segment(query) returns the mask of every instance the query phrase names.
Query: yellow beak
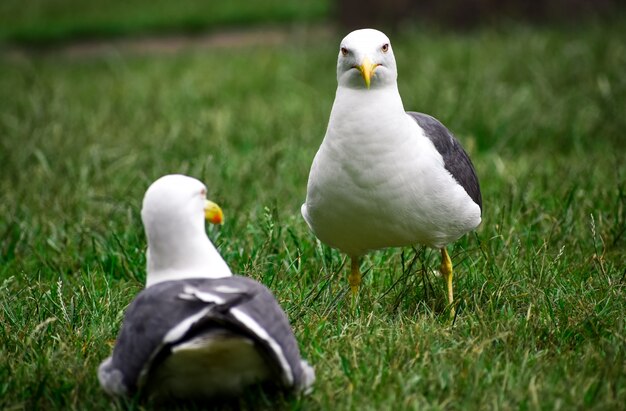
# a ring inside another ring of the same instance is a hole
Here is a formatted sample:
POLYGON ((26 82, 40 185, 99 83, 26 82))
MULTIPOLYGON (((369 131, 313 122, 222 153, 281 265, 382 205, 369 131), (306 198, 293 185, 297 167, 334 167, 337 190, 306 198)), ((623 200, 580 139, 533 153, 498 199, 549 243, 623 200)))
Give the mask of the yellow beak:
POLYGON ((223 224, 224 219, 222 209, 215 203, 209 200, 205 200, 205 204, 204 211, 206 220, 213 224, 223 224))
POLYGON ((370 88, 371 78, 378 65, 379 64, 374 64, 370 61, 368 57, 365 57, 360 65, 356 67, 360 72, 363 78, 368 89, 370 88))

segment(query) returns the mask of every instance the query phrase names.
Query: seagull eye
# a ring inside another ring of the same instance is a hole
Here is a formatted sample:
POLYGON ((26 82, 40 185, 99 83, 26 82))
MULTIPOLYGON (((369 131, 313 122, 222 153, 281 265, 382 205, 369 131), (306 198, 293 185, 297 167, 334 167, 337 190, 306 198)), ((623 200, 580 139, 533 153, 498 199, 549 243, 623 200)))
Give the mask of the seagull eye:
POLYGON ((348 49, 344 47, 341 47, 340 51, 343 56, 347 56, 348 54, 348 49))
POLYGON ((387 51, 388 53, 389 48, 389 44, 387 43, 385 43, 381 48, 382 51, 386 53, 387 51))
POLYGON ((203 188, 200 192, 200 195, 204 197, 206 196, 206 189, 203 188))

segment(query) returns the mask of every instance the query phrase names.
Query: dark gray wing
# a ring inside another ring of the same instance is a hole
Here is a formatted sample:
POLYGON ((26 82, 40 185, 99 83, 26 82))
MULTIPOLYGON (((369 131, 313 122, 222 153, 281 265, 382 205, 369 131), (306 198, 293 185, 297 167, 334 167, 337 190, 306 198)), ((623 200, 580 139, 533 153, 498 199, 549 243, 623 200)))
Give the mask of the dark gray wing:
POLYGON ((270 291, 263 285, 247 277, 233 276, 218 279, 206 280, 200 283, 193 289, 186 289, 188 294, 200 299, 206 299, 202 296, 218 295, 230 295, 243 292, 250 297, 241 300, 236 304, 232 304, 226 309, 214 310, 195 325, 190 334, 200 332, 212 324, 218 324, 230 330, 246 336, 252 339, 266 356, 269 363, 281 378, 285 386, 307 389, 315 375, 310 375, 313 371, 301 358, 297 342, 288 319, 286 315, 270 291))
POLYGON ((103 363, 99 370, 99 377, 104 389, 113 394, 128 394, 136 391, 140 375, 145 366, 149 363, 163 344, 164 339, 168 332, 188 319, 198 315, 206 308, 207 304, 201 301, 188 301, 178 298, 187 283, 195 284, 195 280, 187 281, 169 281, 156 284, 141 291, 128 307, 111 358, 103 363), (115 375, 116 384, 121 385, 110 390, 104 385, 109 375, 115 375))
POLYGON ((98 374, 104 389, 113 394, 128 394, 136 391, 147 374, 170 354, 172 347, 207 331, 224 329, 244 335, 252 339, 270 359, 270 364, 274 365, 285 385, 301 387, 301 383, 307 376, 305 366, 301 361, 298 346, 286 316, 267 288, 251 279, 237 276, 218 279, 193 279, 160 283, 143 290, 128 307, 112 356, 101 365, 98 374))
POLYGON ((473 165, 468 155, 463 148, 460 143, 443 124, 433 117, 422 113, 412 112, 407 112, 418 124, 424 131, 426 136, 431 140, 438 152, 442 155, 446 169, 465 190, 473 201, 482 209, 482 198, 478 179, 473 165))

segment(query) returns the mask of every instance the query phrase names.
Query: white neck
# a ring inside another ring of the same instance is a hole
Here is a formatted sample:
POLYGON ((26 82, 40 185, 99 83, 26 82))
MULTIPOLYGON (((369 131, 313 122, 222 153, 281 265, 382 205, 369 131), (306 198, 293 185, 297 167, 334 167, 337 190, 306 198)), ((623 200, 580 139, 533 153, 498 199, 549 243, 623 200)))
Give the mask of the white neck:
POLYGON ((148 234, 147 271, 146 287, 168 280, 179 280, 189 278, 218 278, 230 276, 233 274, 203 230, 189 233, 180 233, 176 236, 163 235, 163 233, 148 234))
MULTIPOLYGON (((392 143, 387 138, 404 138, 402 130, 406 130, 408 120, 396 83, 383 87, 368 89, 356 89, 338 86, 328 125, 327 136, 338 140, 355 136, 366 138, 370 136, 381 144, 387 144, 392 143)), ((347 144, 355 143, 346 141, 347 144)))

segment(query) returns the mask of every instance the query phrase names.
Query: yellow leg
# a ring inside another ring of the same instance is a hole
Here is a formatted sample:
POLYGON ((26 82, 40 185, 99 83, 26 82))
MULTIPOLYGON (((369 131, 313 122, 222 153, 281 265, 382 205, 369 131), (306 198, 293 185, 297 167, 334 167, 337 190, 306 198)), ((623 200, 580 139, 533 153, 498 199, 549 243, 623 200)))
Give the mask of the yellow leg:
POLYGON ((360 257, 351 257, 351 272, 348 277, 348 279, 351 289, 353 297, 358 293, 359 287, 361 283, 361 278, 362 276, 360 270, 360 257))
POLYGON ((451 312, 451 316, 454 316, 453 295, 453 285, 452 281, 453 277, 453 272, 452 263, 445 247, 441 248, 442 261, 440 270, 446 282, 447 288, 448 298, 448 302, 450 306, 451 312))

